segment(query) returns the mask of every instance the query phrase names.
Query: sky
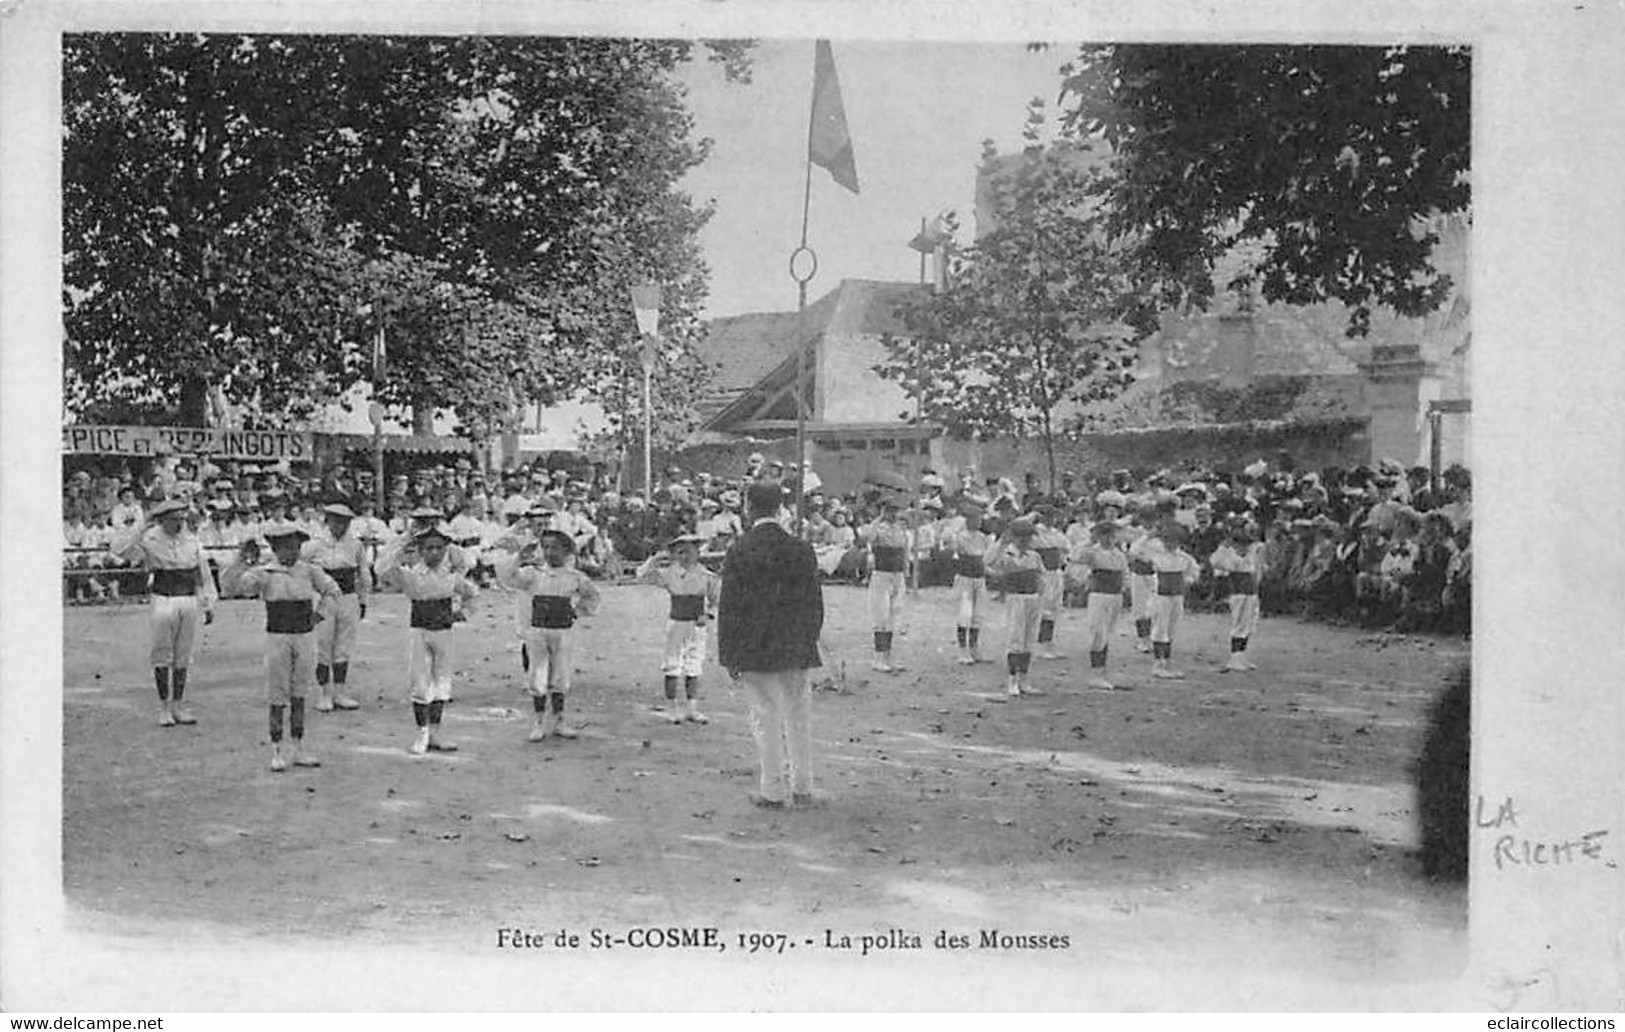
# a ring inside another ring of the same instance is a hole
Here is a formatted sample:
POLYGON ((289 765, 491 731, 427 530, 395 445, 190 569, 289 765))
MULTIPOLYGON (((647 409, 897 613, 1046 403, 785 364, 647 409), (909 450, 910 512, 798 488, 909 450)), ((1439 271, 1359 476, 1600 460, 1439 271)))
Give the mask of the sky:
MULTIPOLYGON (((835 184, 826 170, 814 166, 808 243, 819 256, 819 271, 809 286, 809 303, 831 290, 844 278, 914 281, 919 277, 919 255, 906 246, 921 222, 946 208, 958 212, 965 236, 971 231, 975 176, 983 140, 990 138, 1003 150, 1017 149, 1029 99, 1043 97, 1052 113, 1060 82, 1059 67, 1076 52, 1071 44, 1032 54, 1020 43, 989 44, 851 41, 835 39, 832 43, 860 185, 858 196, 835 184)), ((754 51, 753 80, 748 86, 726 82, 719 67, 700 60, 682 69, 698 134, 714 139, 712 154, 682 184, 699 202, 714 200, 717 211, 701 236, 711 273, 708 316, 795 309, 798 294, 787 263, 800 238, 814 40, 763 40, 754 51)))

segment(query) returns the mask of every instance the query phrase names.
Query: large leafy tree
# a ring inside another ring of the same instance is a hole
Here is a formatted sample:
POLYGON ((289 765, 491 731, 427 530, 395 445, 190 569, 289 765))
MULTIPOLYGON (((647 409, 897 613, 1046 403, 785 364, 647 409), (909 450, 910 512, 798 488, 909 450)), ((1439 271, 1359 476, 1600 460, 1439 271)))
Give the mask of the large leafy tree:
POLYGON ((68 395, 71 404, 108 400, 184 403, 194 420, 202 414, 204 386, 240 371, 242 383, 267 384, 275 405, 279 387, 329 365, 333 357, 331 241, 302 176, 302 99, 322 93, 314 70, 292 57, 284 41, 107 35, 71 37, 64 47, 64 221, 68 395))
POLYGON ((1098 186, 1100 160, 1086 145, 1040 143, 1044 112, 1036 100, 1030 108, 1023 152, 1001 157, 986 143, 982 168, 993 226, 953 259, 947 287, 914 295, 898 311, 908 334, 887 338, 888 360, 877 370, 919 400, 923 418, 959 434, 1039 436, 1045 443, 1052 491, 1055 481, 1054 442, 1064 415, 1078 405, 1114 397, 1131 383, 1142 302, 1106 232, 1104 212, 1087 198, 1098 186))
POLYGON ((1128 242, 1133 271, 1166 309, 1206 305, 1214 295, 1214 264, 1240 244, 1257 247, 1258 257, 1226 288, 1258 284, 1265 300, 1303 305, 1334 299, 1349 306, 1349 335, 1365 334, 1373 306, 1385 306, 1404 316, 1422 316, 1439 308, 1453 285, 1430 262, 1439 216, 1466 212, 1469 206, 1470 52, 1463 47, 1214 45, 1086 46, 1063 71, 1064 125, 1077 138, 1102 138, 1113 151, 1113 177, 1105 184, 1113 234, 1128 242))
MULTIPOLYGON (((545 403, 566 396, 601 401, 615 390, 622 346, 635 335, 626 287, 644 279, 664 283, 670 300, 663 317, 670 339, 684 345, 698 330, 706 274, 696 238, 710 212, 676 189, 680 177, 708 154, 709 142, 691 140, 692 121, 670 72, 694 50, 681 41, 537 38, 350 40, 346 60, 366 71, 361 89, 329 143, 323 176, 341 221, 358 229, 357 247, 366 254, 408 254, 436 263, 438 277, 479 303, 484 355, 478 368, 500 370, 513 395, 545 403), (369 143, 368 125, 428 125, 433 131, 369 143), (440 126, 423 119, 424 98, 450 107, 440 126), (461 86, 449 99, 439 84, 449 75, 461 86)), ((450 390, 460 415, 480 411, 483 424, 499 414, 489 379, 459 375, 472 334, 438 333, 431 318, 425 328, 395 327, 413 354, 446 352, 443 358, 416 364, 441 371, 433 382, 398 363, 383 396, 421 409, 445 404, 450 390)), ((742 43, 718 43, 709 50, 736 77, 748 70, 742 43)))
MULTIPOLYGON (((65 188, 70 398, 143 397, 182 403, 183 417, 197 418, 203 383, 218 384, 233 401, 296 417, 369 375, 370 339, 382 324, 392 357, 379 397, 418 416, 450 408, 471 432, 484 433, 506 423, 515 401, 591 395, 618 367, 617 348, 633 334, 625 286, 646 278, 674 285, 667 326, 696 328, 706 280, 694 237, 710 213, 675 188, 683 173, 706 157, 671 71, 694 52, 686 42, 533 38, 242 37, 109 35, 70 37, 65 48, 65 188)), ((716 42, 709 53, 735 79, 748 75, 748 45, 716 42)))

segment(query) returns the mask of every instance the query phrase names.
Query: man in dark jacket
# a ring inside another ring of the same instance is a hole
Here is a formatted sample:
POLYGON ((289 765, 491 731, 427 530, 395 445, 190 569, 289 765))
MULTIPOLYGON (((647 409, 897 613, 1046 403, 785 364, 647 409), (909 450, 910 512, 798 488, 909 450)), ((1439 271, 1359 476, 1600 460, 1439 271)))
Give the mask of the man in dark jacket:
POLYGON ((745 496, 749 528, 728 552, 722 570, 717 628, 720 663, 731 675, 742 680, 751 698, 753 730, 760 760, 760 788, 751 798, 761 807, 782 808, 789 803, 812 805, 809 669, 821 665, 817 644, 824 619, 819 574, 812 546, 789 535, 777 521, 784 502, 783 486, 777 482, 758 481, 750 483, 745 496))

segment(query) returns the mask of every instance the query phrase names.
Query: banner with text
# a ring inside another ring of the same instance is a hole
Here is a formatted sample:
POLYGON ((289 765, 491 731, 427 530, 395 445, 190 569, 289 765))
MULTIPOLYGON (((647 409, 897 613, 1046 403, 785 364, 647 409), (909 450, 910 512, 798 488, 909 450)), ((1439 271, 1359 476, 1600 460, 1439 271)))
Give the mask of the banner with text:
POLYGON ((309 432, 183 427, 118 426, 74 425, 63 428, 63 449, 66 454, 138 456, 174 455, 203 455, 225 459, 310 461, 313 457, 313 435, 309 432))

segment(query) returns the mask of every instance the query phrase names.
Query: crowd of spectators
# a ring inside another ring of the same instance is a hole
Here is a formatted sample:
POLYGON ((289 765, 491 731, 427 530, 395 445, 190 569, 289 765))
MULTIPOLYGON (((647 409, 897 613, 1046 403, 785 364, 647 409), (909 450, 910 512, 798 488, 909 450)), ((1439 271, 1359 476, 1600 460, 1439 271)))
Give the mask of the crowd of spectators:
MULTIPOLYGON (((951 583, 955 563, 943 544, 952 540, 967 502, 981 512, 992 534, 1016 516, 1035 513, 1045 522, 1062 529, 1075 546, 1089 541, 1088 528, 1101 517, 1117 519, 1131 530, 1150 530, 1170 518, 1186 527, 1185 549, 1201 564, 1202 574, 1188 601, 1191 609, 1223 609, 1227 593, 1225 578, 1214 574, 1210 557, 1237 525, 1264 545, 1265 567, 1259 583, 1260 604, 1265 615, 1292 615, 1374 629, 1468 634, 1471 626, 1471 475, 1460 465, 1445 470, 1435 491, 1428 468, 1383 464, 1302 472, 1283 454, 1273 466, 1261 460, 1239 470, 1188 468, 1143 473, 1123 469, 1099 478, 1063 476, 1056 492, 1044 492, 1031 472, 1020 489, 1007 479, 961 476, 956 497, 938 475, 926 474, 916 500, 905 513, 915 532, 913 583, 920 587, 951 583)), ((861 562, 863 528, 875 514, 872 503, 860 506, 849 521, 859 527, 843 565, 861 562)), ((1080 588, 1068 601, 1079 606, 1085 601, 1080 588)))
POLYGON ((846 493, 827 491, 811 466, 796 468, 757 454, 733 472, 661 470, 650 497, 618 491, 602 467, 534 462, 500 473, 483 473, 467 458, 426 460, 415 469, 390 473, 380 495, 369 466, 340 467, 315 477, 286 466, 164 459, 133 468, 71 471, 64 482, 67 599, 89 601, 144 592, 140 572, 122 568, 107 551, 114 536, 143 521, 146 506, 169 497, 191 500, 190 521, 207 549, 225 560, 267 520, 288 518, 313 532, 321 526, 320 506, 342 500, 358 513, 354 532, 376 547, 407 530, 412 512, 435 509, 482 573, 481 553, 537 504, 554 510, 553 524, 576 542, 576 564, 594 576, 617 579, 679 534, 698 533, 706 542, 701 560, 715 568, 742 527, 742 488, 753 479, 778 480, 792 508, 800 478, 806 481, 802 533, 813 545, 825 577, 860 583, 868 576, 865 528, 878 517, 881 494, 903 487, 904 517, 914 531, 910 580, 915 588, 951 583, 952 557, 944 546, 967 504, 981 510, 995 533, 1010 518, 1035 512, 1080 543, 1102 511, 1102 492, 1122 496, 1118 518, 1144 526, 1172 517, 1190 531, 1185 549, 1204 565, 1191 605, 1222 607, 1225 588, 1207 562, 1231 525, 1240 520, 1265 544, 1266 568, 1259 585, 1263 611, 1400 630, 1464 633, 1470 631, 1471 477, 1461 466, 1446 469, 1435 492, 1427 469, 1388 462, 1348 469, 1299 470, 1285 454, 1235 470, 1187 467, 1154 471, 1119 470, 1100 478, 1064 473, 1052 493, 1043 489, 1037 473, 1027 472, 1020 483, 968 469, 946 476, 931 469, 902 485, 867 484, 846 493))

